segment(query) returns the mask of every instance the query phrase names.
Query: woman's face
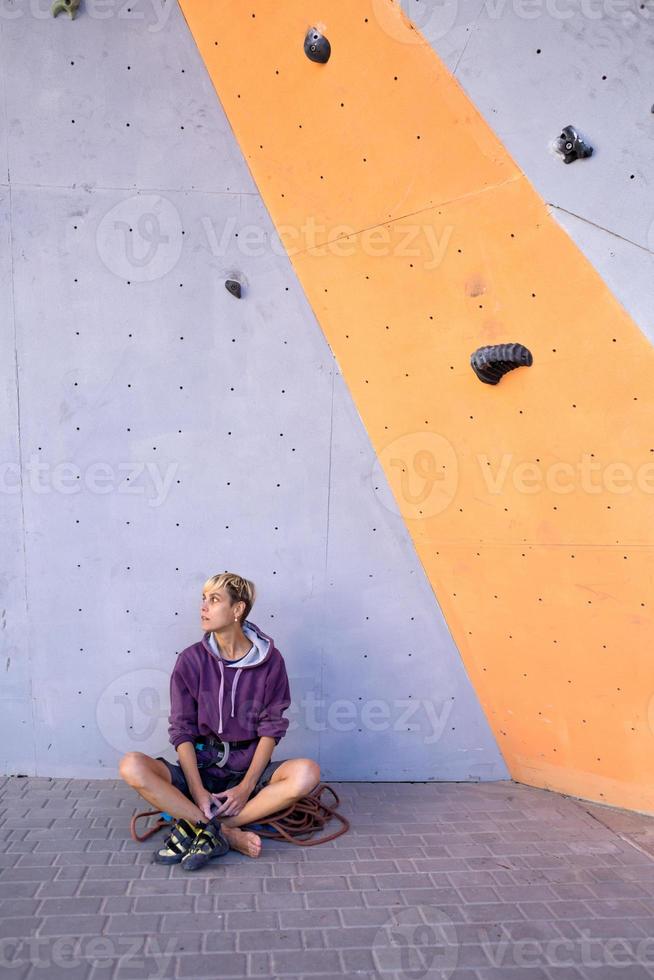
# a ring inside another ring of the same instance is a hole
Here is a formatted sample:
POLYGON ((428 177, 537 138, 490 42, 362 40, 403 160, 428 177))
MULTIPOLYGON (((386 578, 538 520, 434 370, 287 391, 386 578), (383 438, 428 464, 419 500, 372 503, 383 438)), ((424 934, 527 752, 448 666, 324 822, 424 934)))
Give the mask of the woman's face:
POLYGON ((201 612, 201 620, 204 631, 216 631, 235 624, 235 606, 230 605, 230 599, 223 587, 212 589, 209 593, 202 593, 201 612))

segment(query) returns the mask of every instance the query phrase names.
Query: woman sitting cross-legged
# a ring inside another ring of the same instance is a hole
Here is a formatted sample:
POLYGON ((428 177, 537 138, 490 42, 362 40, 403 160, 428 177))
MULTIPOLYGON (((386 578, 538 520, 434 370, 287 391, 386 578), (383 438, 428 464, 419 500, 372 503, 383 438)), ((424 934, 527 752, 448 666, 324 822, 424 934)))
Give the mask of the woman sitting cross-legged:
POLYGON ((262 839, 254 832, 239 829, 286 808, 314 789, 320 780, 320 767, 308 757, 270 762, 274 748, 286 732, 290 721, 282 716, 291 703, 289 682, 283 657, 272 639, 247 619, 255 598, 254 583, 230 572, 212 576, 204 585, 200 617, 205 631, 202 639, 179 653, 170 681, 171 706, 169 736, 179 758, 179 765, 138 752, 127 752, 120 761, 120 776, 151 804, 177 819, 163 846, 153 853, 153 860, 165 864, 180 863, 185 870, 195 870, 232 848, 252 857, 259 857, 262 839))

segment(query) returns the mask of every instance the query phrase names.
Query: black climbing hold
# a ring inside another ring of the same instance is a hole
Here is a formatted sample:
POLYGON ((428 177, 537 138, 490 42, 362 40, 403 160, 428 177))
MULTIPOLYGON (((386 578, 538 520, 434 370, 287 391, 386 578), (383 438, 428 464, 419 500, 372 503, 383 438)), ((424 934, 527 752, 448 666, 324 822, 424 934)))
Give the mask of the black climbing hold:
POLYGON ((310 60, 319 63, 326 63, 329 59, 331 52, 331 46, 329 40, 315 28, 311 28, 307 33, 304 42, 304 49, 305 53, 310 60))
POLYGON ((573 126, 569 125, 564 128, 559 137, 555 140, 554 145, 555 149, 563 158, 564 163, 568 164, 577 159, 591 156, 593 152, 593 148, 581 138, 576 130, 573 126))
POLYGON ((238 280, 233 278, 230 278, 225 281, 225 287, 231 294, 240 299, 242 295, 242 291, 241 284, 238 280))
POLYGON ((482 382, 493 385, 498 384, 504 374, 518 367, 525 366, 531 366, 533 359, 531 352, 525 347, 518 343, 507 343, 498 345, 483 346, 474 351, 470 358, 471 365, 477 376, 482 382))

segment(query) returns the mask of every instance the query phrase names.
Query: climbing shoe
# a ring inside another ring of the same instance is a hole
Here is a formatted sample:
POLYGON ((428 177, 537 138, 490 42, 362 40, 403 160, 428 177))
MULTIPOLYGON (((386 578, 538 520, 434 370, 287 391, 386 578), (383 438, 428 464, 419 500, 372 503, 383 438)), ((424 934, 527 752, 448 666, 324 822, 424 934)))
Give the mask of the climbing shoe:
POLYGON ((196 825, 184 819, 179 819, 174 824, 171 832, 160 848, 153 853, 153 861, 162 864, 175 864, 181 862, 183 858, 189 851, 197 836, 201 825, 196 825))
POLYGON ((220 823, 212 820, 204 824, 198 824, 199 830, 187 851, 181 858, 181 867, 187 871, 198 870, 211 860, 226 854, 229 849, 229 845, 220 828, 220 823))

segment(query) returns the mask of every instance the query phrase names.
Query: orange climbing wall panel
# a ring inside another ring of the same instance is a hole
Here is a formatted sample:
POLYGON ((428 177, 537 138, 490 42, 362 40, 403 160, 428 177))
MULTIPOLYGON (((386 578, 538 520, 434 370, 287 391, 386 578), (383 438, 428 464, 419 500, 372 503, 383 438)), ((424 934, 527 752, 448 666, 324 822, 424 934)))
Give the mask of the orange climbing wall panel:
MULTIPOLYGON (((392 2, 264 2, 181 0, 182 8, 256 182, 345 378, 494 733, 515 780, 599 801, 654 813, 653 753, 654 689, 652 662, 652 526, 654 491, 654 350, 562 228, 439 59, 392 2), (534 365, 507 374, 498 386, 482 385, 469 366, 470 353, 480 345, 518 340, 533 352, 534 365), (303 36, 312 24, 324 30, 333 47, 328 65, 312 64, 303 53, 303 36)), ((371 479, 371 513, 390 515, 391 501, 377 501, 371 479)))

